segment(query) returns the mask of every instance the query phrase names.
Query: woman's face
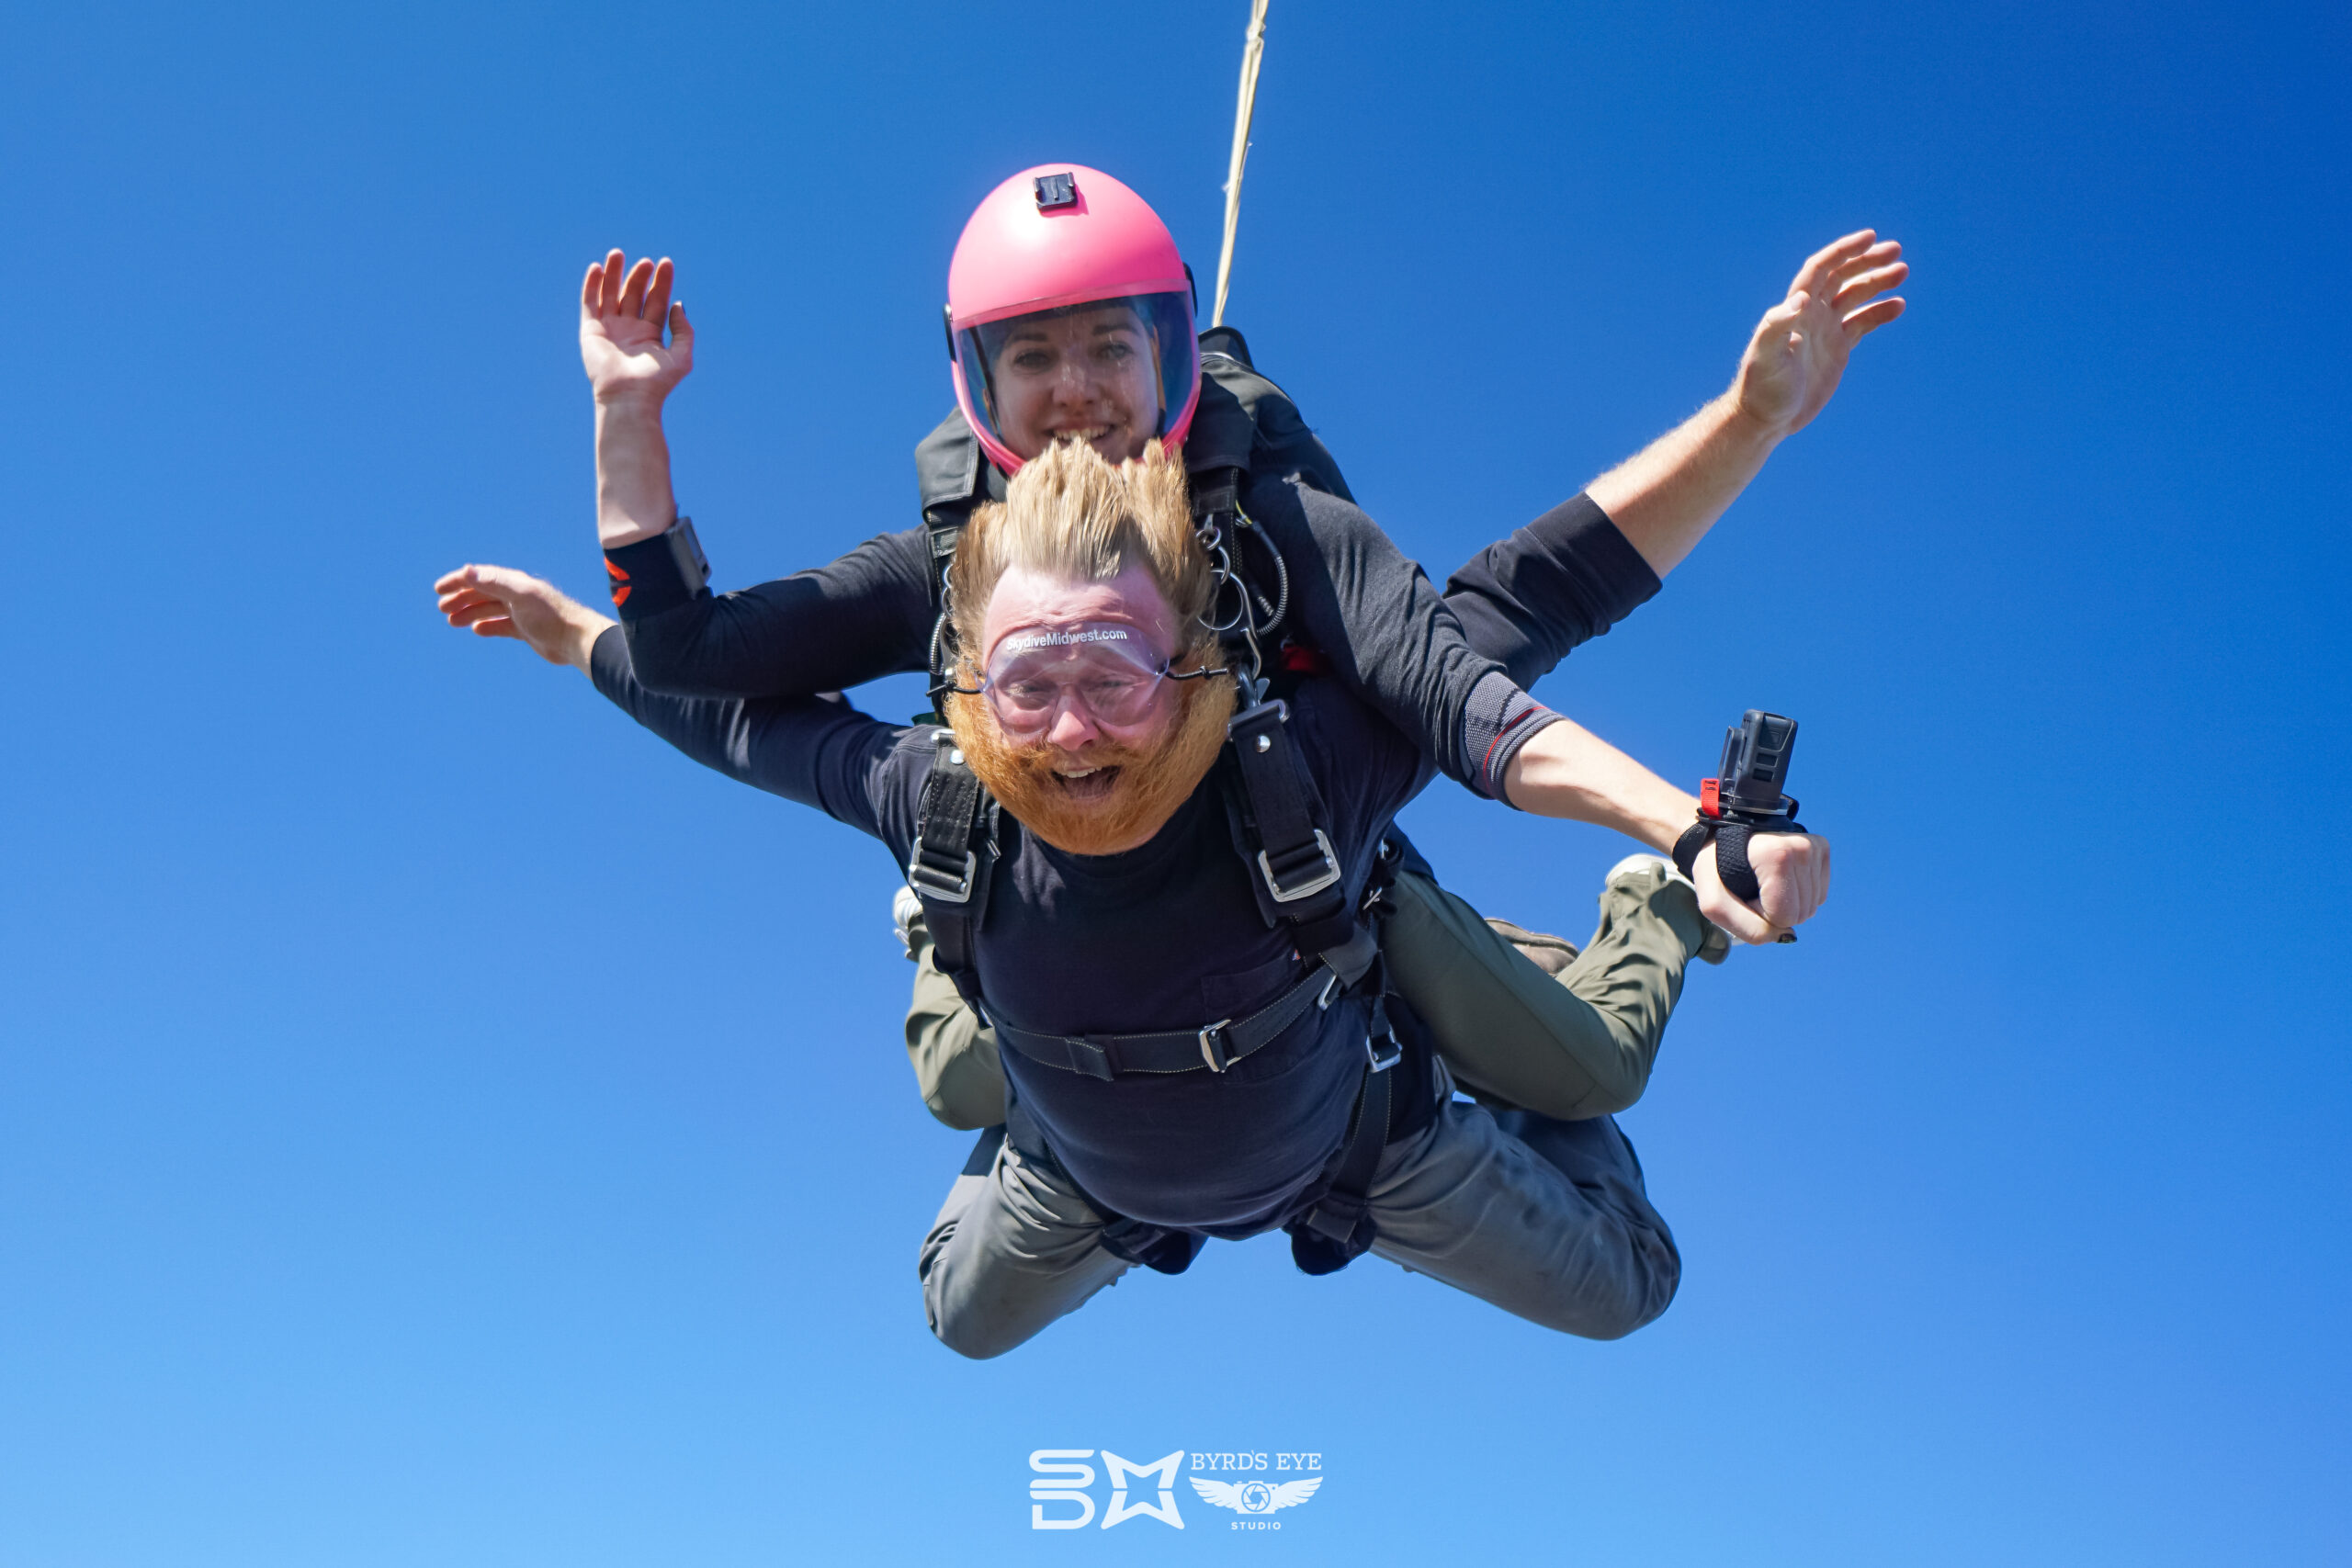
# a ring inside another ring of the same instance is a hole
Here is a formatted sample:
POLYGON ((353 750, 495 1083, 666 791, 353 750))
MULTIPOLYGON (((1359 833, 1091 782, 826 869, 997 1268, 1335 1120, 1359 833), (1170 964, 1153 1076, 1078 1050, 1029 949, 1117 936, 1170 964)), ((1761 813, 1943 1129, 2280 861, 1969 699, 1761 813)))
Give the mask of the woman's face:
POLYGON ((1040 456, 1057 438, 1080 438, 1114 464, 1139 457, 1161 423, 1158 371, 1149 335, 1133 308, 1116 304, 1015 323, 990 367, 998 430, 1006 446, 1024 460, 1040 456))

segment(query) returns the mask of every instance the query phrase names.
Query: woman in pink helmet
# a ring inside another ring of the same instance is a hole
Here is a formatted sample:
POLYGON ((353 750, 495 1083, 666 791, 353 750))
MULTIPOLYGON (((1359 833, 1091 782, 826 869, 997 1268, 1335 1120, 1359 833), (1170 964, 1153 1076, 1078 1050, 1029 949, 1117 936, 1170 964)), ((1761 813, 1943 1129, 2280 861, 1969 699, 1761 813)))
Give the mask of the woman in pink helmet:
POLYGON ((1113 463, 1141 456, 1145 443, 1158 437, 1171 450, 1183 446, 1200 396, 1200 354, 1192 317, 1191 281, 1169 231, 1149 207, 1123 184, 1094 170, 1065 167, 1024 171, 991 192, 968 220, 949 265, 947 317, 952 376, 959 410, 995 468, 1009 475, 1054 439, 1081 438, 1113 463))
MULTIPOLYGON (((841 690, 888 673, 934 667, 935 584, 961 517, 1053 440, 1080 439, 1117 462, 1156 439, 1182 451, 1197 498, 1222 483, 1287 582, 1280 627, 1295 665, 1327 669, 1352 686, 1459 781, 1483 795, 1502 793, 1481 766, 1479 682, 1527 683, 1650 596, 1784 437, 1816 415, 1836 387, 1853 343, 1901 311, 1899 248, 1863 231, 1809 258, 1786 299, 1760 321, 1731 389, 1667 436, 1469 564, 1441 596, 1350 499, 1337 468, 1281 393, 1252 373, 1237 333, 1213 340, 1205 381, 1188 274, 1165 227, 1136 193, 1100 171, 1059 164, 1022 172, 988 195, 967 226, 950 265, 947 336, 956 410, 917 450, 926 526, 880 537, 816 571, 716 597, 672 493, 661 407, 691 367, 694 335, 666 260, 624 270, 618 251, 590 269, 582 292, 582 347, 596 399, 600 533, 638 680, 655 692, 745 697, 841 690), (1468 725, 1435 725, 1428 715, 1468 710, 1468 725)), ((1402 878, 1385 943, 1397 987, 1419 1010, 1458 1077, 1495 1097, 1561 1119, 1615 1111, 1639 1096, 1686 962, 1718 926, 1747 942, 1768 942, 1812 912, 1826 869, 1788 840, 1785 863, 1759 863, 1760 908, 1732 898, 1703 853, 1690 884, 1645 856, 1612 872, 1601 928, 1581 959, 1567 942, 1487 924, 1417 867, 1402 878)), ((928 1105, 953 1125, 1001 1121, 1002 1087, 991 1043, 926 961, 908 1035, 928 1105)), ((1569 723, 1528 741, 1532 759, 1589 796, 1590 818, 1665 849, 1690 819, 1690 797, 1569 723)), ((468 569, 440 584, 452 620, 497 635, 515 587, 491 569, 468 569)), ((909 932, 910 956, 927 956, 920 927, 909 932)))

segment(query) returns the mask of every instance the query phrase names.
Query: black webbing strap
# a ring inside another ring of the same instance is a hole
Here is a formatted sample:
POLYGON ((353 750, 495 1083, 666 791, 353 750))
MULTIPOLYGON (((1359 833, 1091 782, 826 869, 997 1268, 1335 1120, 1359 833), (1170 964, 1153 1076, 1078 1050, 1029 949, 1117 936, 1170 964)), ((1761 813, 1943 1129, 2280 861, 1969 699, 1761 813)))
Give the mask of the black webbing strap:
POLYGON ((971 509, 969 503, 926 507, 922 513, 928 554, 927 591, 933 621, 928 660, 927 694, 933 716, 944 712, 944 697, 953 685, 956 652, 951 619, 947 612, 945 581, 971 509))
POLYGON ((1686 878, 1691 877, 1698 856, 1711 841, 1716 848, 1716 869, 1725 889, 1736 897, 1753 906, 1760 897, 1760 886, 1747 854, 1750 838, 1758 834, 1801 834, 1807 831, 1792 812, 1784 817, 1759 819, 1726 815, 1720 818, 1700 817, 1678 840, 1672 853, 1676 865, 1686 878))
POLYGON ((944 578, 973 511, 989 489, 994 469, 988 464, 969 426, 957 409, 917 446, 914 456, 926 549, 925 586, 933 616, 930 693, 933 710, 939 712, 953 662, 952 631, 945 615, 944 578))
POLYGON ((1745 902, 1755 903, 1760 897, 1760 884, 1746 853, 1752 830, 1746 823, 1725 822, 1718 828, 1714 836, 1717 872, 1727 891, 1745 902))
POLYGON ((1238 516, 1240 494, 1246 470, 1237 467, 1216 467, 1204 469, 1195 468, 1189 473, 1192 512, 1196 523, 1204 523, 1216 518, 1220 524, 1238 516))
POLYGON ((1344 931, 1332 931, 1329 941, 1315 941, 1307 928, 1338 917, 1352 923, 1337 854, 1327 832, 1317 827, 1286 728, 1287 704, 1279 700, 1260 703, 1236 715, 1227 727, 1245 798, 1254 851, 1244 845, 1253 861, 1252 869, 1280 917, 1298 931, 1303 950, 1318 953, 1345 940, 1344 931))
POLYGON ((1314 1207, 1286 1227, 1292 1232, 1294 1260, 1302 1270, 1316 1275, 1336 1271, 1370 1247, 1374 1227, 1368 1219, 1369 1193, 1383 1152, 1392 1139, 1404 1073, 1393 1071, 1403 1053, 1393 1033, 1386 1032, 1385 1014, 1375 1009, 1374 1035, 1367 1041, 1368 1060, 1339 1163, 1326 1192, 1314 1207))
POLYGON ((913 849, 906 870, 908 884, 922 902, 933 943, 934 963, 977 1007, 978 992, 973 939, 984 914, 996 853, 993 801, 968 765, 950 729, 934 731, 934 754, 919 807, 913 849))
POLYGON ((1241 1019, 1220 1021, 1194 1030, 1104 1035, 1059 1035, 1029 1031, 991 1014, 999 1042, 1038 1064, 1106 1080, 1125 1073, 1171 1074, 1204 1070, 1221 1074, 1233 1063, 1277 1039, 1312 1007, 1325 1006, 1346 987, 1341 976, 1317 965, 1270 1004, 1241 1019))
POLYGON ((927 585, 932 607, 935 615, 944 607, 944 588, 945 574, 952 564, 962 532, 969 518, 968 508, 944 505, 926 509, 922 514, 930 563, 927 585))

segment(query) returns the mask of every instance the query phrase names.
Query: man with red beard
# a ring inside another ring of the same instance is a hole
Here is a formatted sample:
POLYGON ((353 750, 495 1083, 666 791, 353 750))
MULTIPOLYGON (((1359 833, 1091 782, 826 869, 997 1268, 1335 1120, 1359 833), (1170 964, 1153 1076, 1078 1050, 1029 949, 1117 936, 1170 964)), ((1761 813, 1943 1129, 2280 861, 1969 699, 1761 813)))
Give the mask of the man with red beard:
MULTIPOLYGON (((970 979, 1004 1046, 1010 1134, 957 1180, 921 1253, 926 1312, 940 1340, 967 1357, 1001 1355, 1079 1305, 1140 1259, 1179 1272, 1203 1240, 1290 1229, 1296 1246, 1336 1237, 1343 1257, 1368 1248, 1551 1328, 1600 1338, 1625 1335, 1664 1311, 1679 1280, 1679 1258, 1612 1119, 1542 1122, 1519 1138, 1485 1110, 1458 1100, 1372 966, 1351 974, 1328 950, 1302 957, 1295 930, 1266 921, 1210 768, 1242 716, 1206 615, 1214 578, 1193 526, 1182 475, 1158 449, 1114 470, 1085 445, 1068 442, 1024 464, 1002 504, 976 512, 950 577, 959 657, 946 712, 951 733, 885 726, 830 699, 706 700, 659 696, 638 684, 614 624, 520 572, 474 569, 496 624, 550 659, 586 670, 606 695, 695 759, 876 835, 903 865, 913 855, 934 769, 968 767, 1004 809, 970 979), (1401 1023, 1407 1048, 1383 1050, 1401 1023)), ((1435 773, 1426 754, 1338 681, 1301 682, 1282 721, 1353 910, 1375 875, 1391 818, 1435 773)), ((1540 815, 1589 819, 1593 770, 1634 765, 1512 687, 1478 753, 1481 787, 1540 815)), ((1693 798, 1657 782, 1612 795, 1658 844, 1692 818, 1693 798)), ((1804 896, 1803 919, 1826 889, 1826 846, 1807 839, 1804 896)))

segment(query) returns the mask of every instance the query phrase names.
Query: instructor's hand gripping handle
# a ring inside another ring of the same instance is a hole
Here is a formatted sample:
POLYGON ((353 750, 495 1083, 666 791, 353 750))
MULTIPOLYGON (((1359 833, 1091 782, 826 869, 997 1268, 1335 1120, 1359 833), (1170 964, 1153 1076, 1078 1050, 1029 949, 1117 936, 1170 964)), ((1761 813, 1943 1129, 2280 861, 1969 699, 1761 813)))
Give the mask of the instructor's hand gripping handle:
MULTIPOLYGON (((1761 887, 1747 852, 1750 840, 1758 834, 1804 832, 1795 817, 1799 803, 1783 789, 1798 727, 1794 719, 1759 710, 1747 710, 1740 724, 1727 730, 1718 774, 1702 784, 1700 817, 1676 844, 1674 860, 1686 876, 1691 874, 1698 855, 1713 843, 1716 871, 1728 893, 1760 911, 1761 887)), ((1776 940, 1784 944, 1797 941, 1794 931, 1783 931, 1776 940)))

